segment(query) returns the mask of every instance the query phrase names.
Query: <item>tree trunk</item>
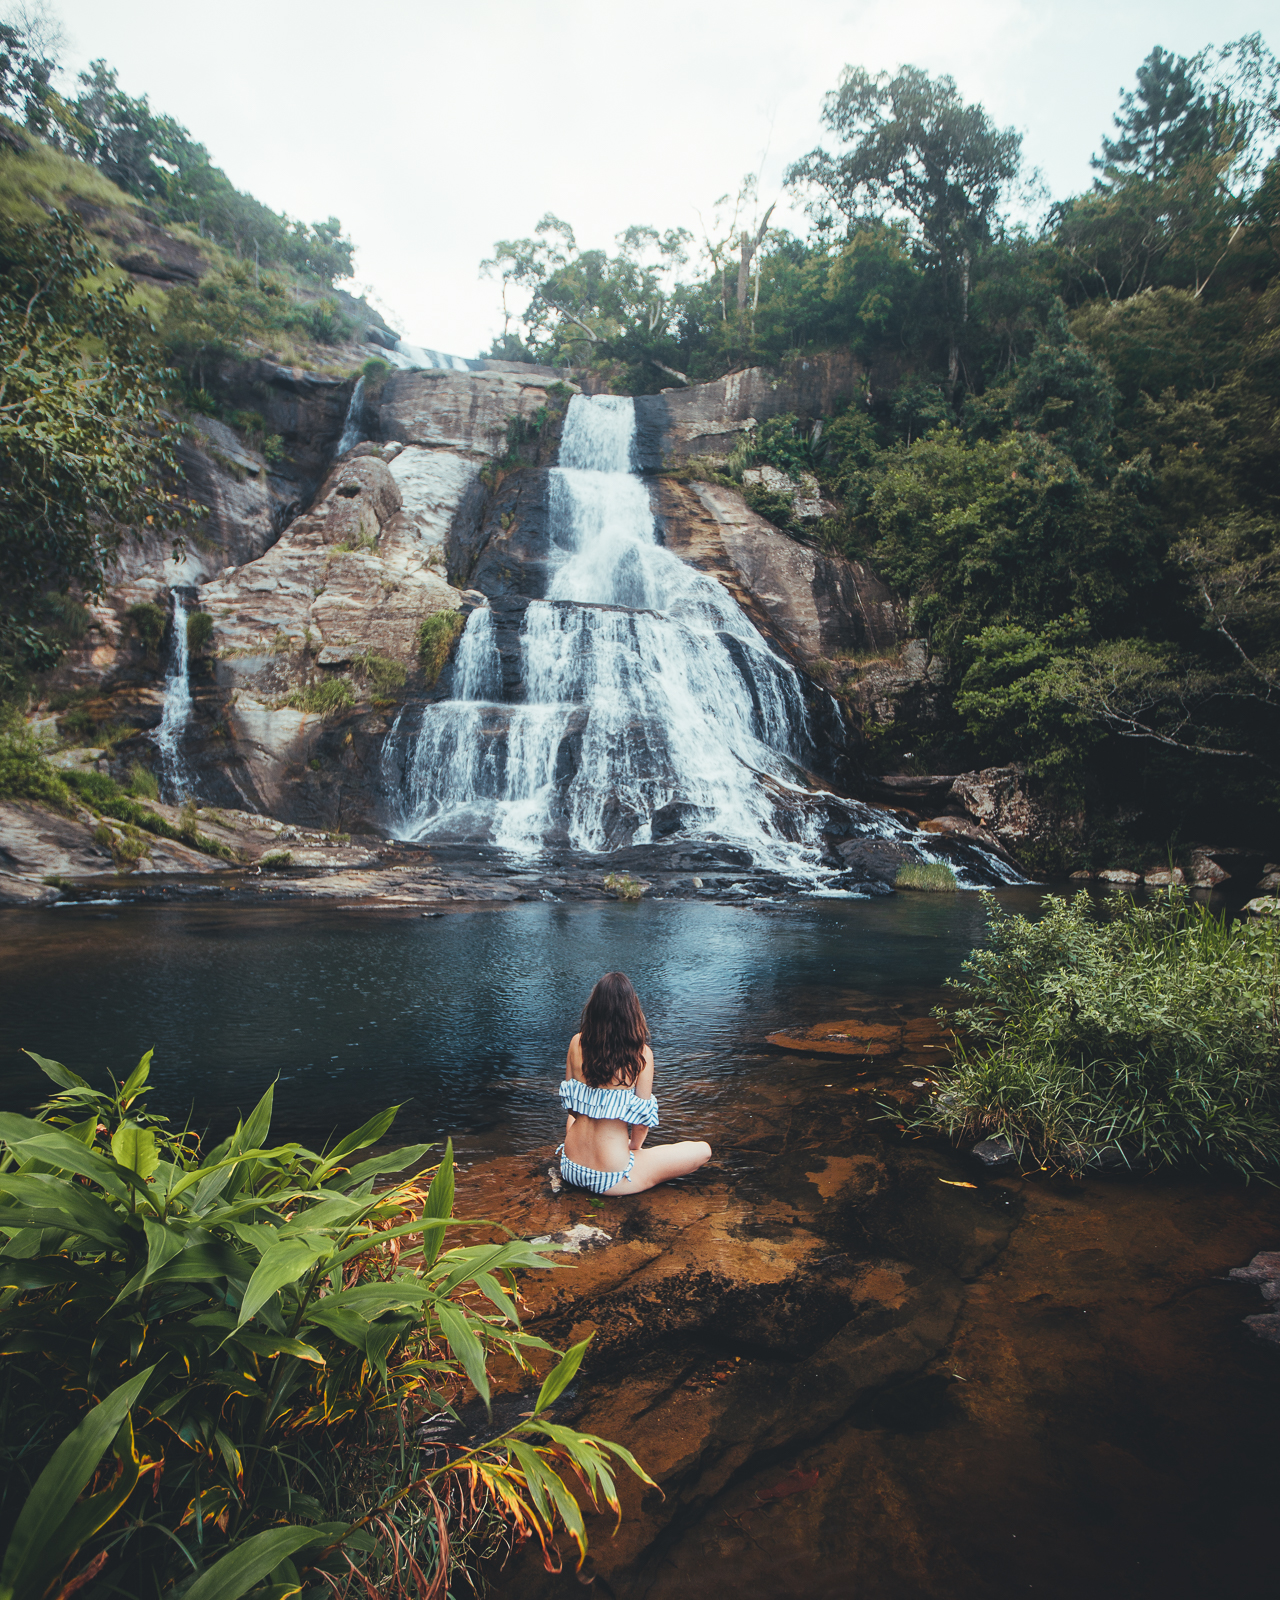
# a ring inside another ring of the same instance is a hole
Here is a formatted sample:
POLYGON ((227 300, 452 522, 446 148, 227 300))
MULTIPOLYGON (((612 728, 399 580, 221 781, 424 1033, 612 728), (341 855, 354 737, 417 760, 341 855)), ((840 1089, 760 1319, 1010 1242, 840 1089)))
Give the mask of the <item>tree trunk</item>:
POLYGON ((765 235, 775 202, 769 208, 754 235, 749 234, 745 229, 740 236, 740 257, 737 287, 737 308, 740 316, 745 314, 747 304, 751 263, 765 235))

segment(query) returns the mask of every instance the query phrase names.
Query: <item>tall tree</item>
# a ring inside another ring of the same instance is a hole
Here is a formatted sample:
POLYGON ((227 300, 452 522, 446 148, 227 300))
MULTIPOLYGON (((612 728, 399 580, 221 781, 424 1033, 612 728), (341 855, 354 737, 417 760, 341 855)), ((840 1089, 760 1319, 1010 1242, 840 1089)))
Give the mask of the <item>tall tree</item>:
POLYGON ((1190 159, 1209 152, 1213 127, 1213 114, 1202 93, 1193 62, 1166 52, 1157 44, 1138 69, 1136 90, 1121 92, 1120 108, 1114 119, 1118 138, 1102 140, 1102 155, 1093 157, 1092 165, 1113 182, 1135 175, 1150 180, 1172 177, 1190 159))
POLYGON ((1020 169, 1021 136, 1013 129, 997 129, 982 106, 966 104, 949 75, 933 79, 923 70, 907 64, 895 75, 872 75, 859 67, 846 67, 838 88, 826 96, 822 122, 843 140, 847 150, 835 156, 818 147, 787 171, 788 184, 811 184, 821 196, 818 209, 838 209, 852 228, 860 217, 893 217, 904 221, 923 264, 938 275, 948 344, 948 381, 954 393, 960 379, 960 337, 966 320, 974 252, 989 240, 1001 195, 1020 169))
POLYGON ((89 593, 101 587, 106 566, 129 531, 176 525, 183 508, 165 489, 175 475, 175 429, 166 407, 175 375, 157 367, 151 325, 132 304, 128 283, 110 281, 107 264, 74 220, 57 214, 39 226, 0 229, 0 684, 25 668, 47 668, 60 654, 55 601, 73 588, 89 593))

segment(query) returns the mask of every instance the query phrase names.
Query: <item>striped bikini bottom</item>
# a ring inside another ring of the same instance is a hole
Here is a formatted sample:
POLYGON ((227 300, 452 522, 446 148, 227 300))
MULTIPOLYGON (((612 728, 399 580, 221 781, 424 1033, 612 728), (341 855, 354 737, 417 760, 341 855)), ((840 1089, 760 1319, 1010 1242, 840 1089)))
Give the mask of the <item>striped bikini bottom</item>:
POLYGON ((620 1171, 603 1172, 578 1164, 565 1156, 563 1143, 557 1150, 560 1160, 560 1173, 564 1182, 597 1194, 605 1194, 619 1183, 629 1178, 634 1167, 636 1155, 635 1151, 631 1151, 625 1168, 620 1171))

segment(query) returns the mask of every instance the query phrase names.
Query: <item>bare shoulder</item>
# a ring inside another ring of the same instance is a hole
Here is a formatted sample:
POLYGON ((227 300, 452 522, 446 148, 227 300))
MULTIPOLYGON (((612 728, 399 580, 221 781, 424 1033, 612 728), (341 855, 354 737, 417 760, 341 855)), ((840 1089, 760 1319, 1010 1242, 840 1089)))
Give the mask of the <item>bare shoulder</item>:
POLYGON ((566 1078, 576 1078, 581 1077, 581 1069, 582 1055, 580 1043, 580 1034, 575 1033, 570 1042, 566 1058, 566 1078))

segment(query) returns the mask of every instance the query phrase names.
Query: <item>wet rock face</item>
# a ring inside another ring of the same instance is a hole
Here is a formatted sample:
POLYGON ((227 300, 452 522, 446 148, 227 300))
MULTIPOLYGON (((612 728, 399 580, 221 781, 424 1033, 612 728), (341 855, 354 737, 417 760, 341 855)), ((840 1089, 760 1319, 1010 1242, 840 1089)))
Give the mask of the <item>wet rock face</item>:
POLYGON ((663 479, 657 492, 666 546, 707 571, 724 565, 723 556, 742 587, 766 615, 774 633, 781 636, 807 662, 840 654, 888 649, 896 644, 901 629, 890 589, 862 564, 822 554, 780 532, 748 507, 740 494, 722 486, 696 482, 684 487, 663 479), (698 511, 710 518, 710 527, 698 511))
POLYGON ((391 373, 382 388, 376 412, 377 437, 432 448, 463 452, 489 458, 501 456, 506 448, 508 421, 513 417, 529 418, 548 402, 548 389, 561 380, 548 369, 529 368, 523 371, 464 373, 440 369, 391 373))

